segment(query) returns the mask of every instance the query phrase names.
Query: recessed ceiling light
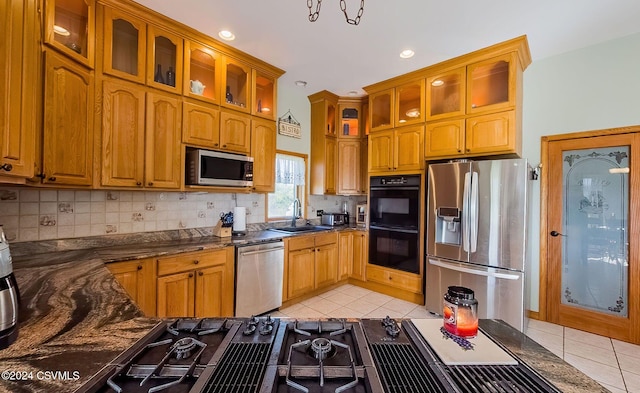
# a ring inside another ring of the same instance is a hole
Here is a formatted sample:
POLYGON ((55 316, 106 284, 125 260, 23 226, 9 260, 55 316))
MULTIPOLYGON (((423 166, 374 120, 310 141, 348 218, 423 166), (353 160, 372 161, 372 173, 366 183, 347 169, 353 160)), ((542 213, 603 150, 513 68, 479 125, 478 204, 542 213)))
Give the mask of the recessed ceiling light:
POLYGON ((62 36, 70 36, 70 32, 65 28, 61 26, 57 25, 54 25, 53 28, 54 33, 55 33, 62 36))
POLYGON ((296 86, 303 87, 304 87, 308 84, 307 83, 306 81, 299 80, 294 82, 296 86))
POLYGON ((432 86, 437 87, 444 85, 444 81, 440 80, 441 79, 437 79, 431 82, 432 86))
POLYGON ((235 39, 235 35, 231 32, 227 30, 221 30, 218 34, 220 38, 221 38, 224 40, 231 41, 235 39))
POLYGON ((400 53, 400 57, 405 59, 413 57, 415 53, 413 50, 409 49, 405 49, 400 53))

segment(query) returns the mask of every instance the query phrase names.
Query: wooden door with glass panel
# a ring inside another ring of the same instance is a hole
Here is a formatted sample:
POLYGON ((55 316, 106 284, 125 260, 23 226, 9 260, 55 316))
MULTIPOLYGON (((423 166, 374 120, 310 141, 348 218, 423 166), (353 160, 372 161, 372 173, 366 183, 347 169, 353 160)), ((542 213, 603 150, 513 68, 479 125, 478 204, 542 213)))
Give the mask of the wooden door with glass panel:
POLYGON ((547 257, 548 278, 543 270, 540 293, 546 297, 546 312, 548 321, 625 341, 640 342, 639 316, 640 304, 639 227, 640 207, 637 202, 640 192, 640 176, 637 160, 640 155, 640 133, 626 133, 625 134, 565 139, 548 137, 548 179, 546 233, 547 257))

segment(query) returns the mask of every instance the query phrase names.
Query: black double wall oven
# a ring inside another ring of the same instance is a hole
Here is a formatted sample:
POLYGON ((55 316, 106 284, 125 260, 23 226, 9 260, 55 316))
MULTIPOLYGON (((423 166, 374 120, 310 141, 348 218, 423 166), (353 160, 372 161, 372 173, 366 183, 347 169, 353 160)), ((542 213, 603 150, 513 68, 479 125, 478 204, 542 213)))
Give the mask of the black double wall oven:
POLYGON ((419 250, 420 242, 420 197, 421 175, 416 175, 374 176, 370 177, 369 230, 369 263, 388 268, 419 274, 421 261, 419 250))

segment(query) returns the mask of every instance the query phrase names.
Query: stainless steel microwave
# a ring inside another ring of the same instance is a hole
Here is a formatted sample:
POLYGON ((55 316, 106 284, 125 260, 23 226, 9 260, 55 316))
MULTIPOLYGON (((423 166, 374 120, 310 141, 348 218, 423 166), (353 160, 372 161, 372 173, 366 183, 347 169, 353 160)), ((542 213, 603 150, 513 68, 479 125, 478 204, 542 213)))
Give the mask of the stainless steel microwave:
POLYGON ((224 186, 247 187, 253 186, 253 158, 243 155, 193 148, 187 148, 186 154, 185 177, 185 183, 189 185, 224 186))

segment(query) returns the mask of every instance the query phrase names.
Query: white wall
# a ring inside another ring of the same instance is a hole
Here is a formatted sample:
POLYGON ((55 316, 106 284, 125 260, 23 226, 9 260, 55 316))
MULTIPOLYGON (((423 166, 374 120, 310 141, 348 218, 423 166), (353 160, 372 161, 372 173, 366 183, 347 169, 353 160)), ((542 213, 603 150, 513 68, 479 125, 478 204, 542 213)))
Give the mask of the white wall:
MULTIPOLYGON (((524 73, 523 157, 528 158, 535 167, 540 161, 541 136, 635 125, 640 125, 640 33, 629 36, 541 60, 535 60, 524 73)), ((529 230, 530 258, 532 271, 531 278, 531 310, 539 311, 538 303, 540 216, 540 182, 534 182, 533 188, 531 224, 529 230)))

